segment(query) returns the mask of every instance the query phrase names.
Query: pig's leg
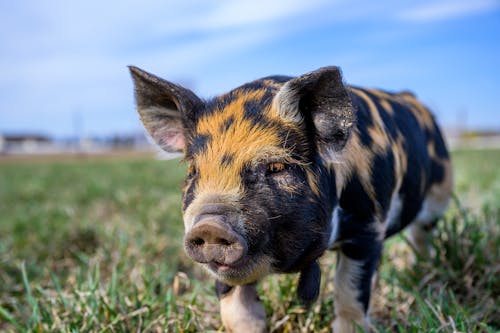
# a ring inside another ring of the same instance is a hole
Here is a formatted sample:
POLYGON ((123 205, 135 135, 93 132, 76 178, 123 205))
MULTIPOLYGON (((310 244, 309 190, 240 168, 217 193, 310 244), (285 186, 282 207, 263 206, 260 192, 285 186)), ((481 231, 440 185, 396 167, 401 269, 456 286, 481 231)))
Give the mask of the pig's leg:
POLYGON ((430 240, 432 236, 432 232, 436 225, 439 218, 443 216, 448 206, 452 194, 453 184, 453 180, 451 164, 448 161, 444 163, 444 168, 445 174, 442 182, 431 186, 422 205, 422 207, 415 219, 409 227, 409 240, 419 255, 424 258, 432 255, 430 245, 430 240))
POLYGON ((221 318, 227 332, 236 333, 258 333, 267 332, 265 311, 263 306, 259 299, 256 289, 255 284, 237 286, 231 287, 217 281, 216 285, 217 293, 220 299, 220 308, 221 318))
POLYGON ((369 327, 369 321, 368 314, 372 282, 380 257, 382 249, 382 241, 374 234, 368 232, 355 239, 351 239, 343 244, 338 254, 337 267, 334 282, 335 293, 334 300, 336 318, 333 323, 333 331, 337 333, 352 333, 357 332, 358 325, 368 331, 369 327))
MULTIPOLYGON (((437 224, 438 220, 437 218, 430 222, 418 220, 412 223, 408 228, 409 232, 409 240, 418 255, 424 258, 430 257, 432 253, 431 254, 430 242, 433 231, 437 224)), ((416 258, 412 258, 412 262, 416 260, 416 258)))

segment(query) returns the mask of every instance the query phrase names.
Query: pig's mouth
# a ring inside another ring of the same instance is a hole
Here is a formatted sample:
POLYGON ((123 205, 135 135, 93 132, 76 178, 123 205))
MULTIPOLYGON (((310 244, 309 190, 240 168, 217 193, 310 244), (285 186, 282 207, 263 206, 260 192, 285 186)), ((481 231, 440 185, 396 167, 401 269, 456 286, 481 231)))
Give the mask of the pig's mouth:
POLYGON ((252 283, 258 280, 270 272, 270 261, 264 256, 252 255, 254 256, 245 256, 236 262, 229 265, 215 261, 204 264, 208 271, 217 279, 230 285, 234 285, 252 283))
POLYGON ((208 266, 212 271, 219 273, 240 270, 246 266, 250 261, 250 259, 248 256, 241 259, 236 262, 229 265, 228 264, 220 263, 216 261, 209 263, 208 266))

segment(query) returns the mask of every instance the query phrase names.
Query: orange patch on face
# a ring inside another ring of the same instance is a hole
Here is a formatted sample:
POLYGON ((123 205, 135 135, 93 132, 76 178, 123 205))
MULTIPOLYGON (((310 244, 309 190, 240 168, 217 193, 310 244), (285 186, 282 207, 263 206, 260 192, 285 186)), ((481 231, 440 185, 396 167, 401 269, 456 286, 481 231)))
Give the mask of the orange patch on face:
MULTIPOLYGON (((198 170, 199 177, 196 195, 203 192, 241 194, 242 190, 241 172, 246 165, 251 165, 270 158, 286 160, 290 154, 281 144, 278 132, 267 126, 258 124, 245 117, 245 103, 250 102, 259 102, 265 94, 264 89, 250 92, 239 92, 231 102, 222 109, 218 110, 200 120, 197 126, 197 132, 201 135, 207 135, 211 138, 203 151, 194 158, 194 162, 198 170), (232 124, 226 128, 224 124, 231 118, 232 124), (223 159, 230 155, 230 161, 225 164, 223 159)), ((269 112, 269 107, 261 111, 264 115, 269 112)))

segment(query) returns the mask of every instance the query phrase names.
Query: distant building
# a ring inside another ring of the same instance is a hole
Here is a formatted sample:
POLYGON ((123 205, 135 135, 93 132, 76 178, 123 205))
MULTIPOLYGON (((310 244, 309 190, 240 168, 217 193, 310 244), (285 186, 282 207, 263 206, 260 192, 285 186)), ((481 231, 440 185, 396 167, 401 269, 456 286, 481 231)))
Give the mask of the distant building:
POLYGON ((30 154, 44 152, 48 150, 53 150, 53 144, 51 139, 47 136, 36 134, 26 134, 4 135, 0 134, 0 153, 30 154))
POLYGON ((73 154, 103 154, 115 151, 154 151, 153 145, 151 145, 143 132, 133 132, 97 137, 73 137, 55 140, 48 136, 36 134, 0 134, 0 155, 18 155, 73 154))

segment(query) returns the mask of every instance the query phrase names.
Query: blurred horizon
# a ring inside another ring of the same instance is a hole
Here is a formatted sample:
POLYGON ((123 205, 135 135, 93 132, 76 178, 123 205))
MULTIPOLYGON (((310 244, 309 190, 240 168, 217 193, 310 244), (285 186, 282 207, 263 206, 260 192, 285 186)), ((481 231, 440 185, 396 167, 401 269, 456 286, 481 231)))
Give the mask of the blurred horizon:
POLYGON ((306 2, 297 0, 281 1, 146 1, 98 2, 94 0, 78 3, 51 1, 0 2, 0 134, 39 133, 56 138, 109 136, 125 133, 142 133, 142 126, 135 111, 132 82, 126 65, 134 65, 166 79, 187 86, 203 98, 209 98, 257 78, 275 74, 295 76, 329 65, 341 66, 346 84, 375 87, 393 91, 411 90, 433 110, 442 126, 448 129, 500 130, 499 106, 496 100, 500 86, 500 2, 495 0, 458 1, 337 1, 315 0, 306 2))

